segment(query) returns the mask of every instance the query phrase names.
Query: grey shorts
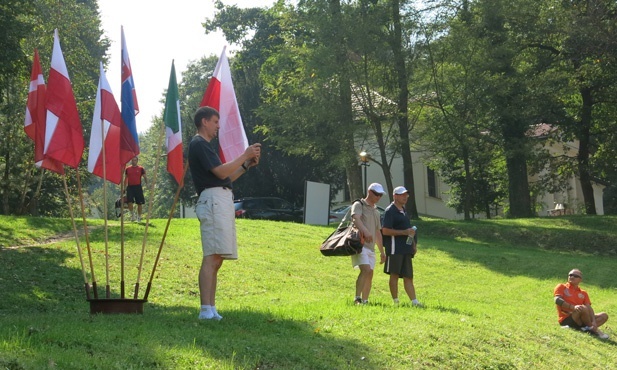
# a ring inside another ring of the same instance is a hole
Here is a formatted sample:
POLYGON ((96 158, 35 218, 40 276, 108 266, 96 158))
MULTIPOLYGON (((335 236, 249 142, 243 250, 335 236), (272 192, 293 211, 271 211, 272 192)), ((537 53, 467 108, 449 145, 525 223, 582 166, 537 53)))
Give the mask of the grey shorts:
POLYGON ((235 220, 235 213, 233 201, 233 194, 231 190, 219 187, 205 189, 201 192, 195 210, 200 223, 201 238, 204 257, 210 255, 216 254, 220 255, 225 259, 238 259, 235 220))
POLYGON ((413 273, 412 254, 394 254, 386 256, 386 260, 384 266, 384 272, 387 274, 392 274, 399 275, 399 279, 404 277, 408 278, 413 279, 413 273))

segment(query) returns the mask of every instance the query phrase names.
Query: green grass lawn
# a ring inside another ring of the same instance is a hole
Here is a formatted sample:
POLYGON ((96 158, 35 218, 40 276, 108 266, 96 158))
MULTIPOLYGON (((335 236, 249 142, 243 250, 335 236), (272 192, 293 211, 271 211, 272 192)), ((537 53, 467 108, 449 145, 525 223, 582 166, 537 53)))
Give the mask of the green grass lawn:
MULTIPOLYGON (((348 257, 322 257, 317 248, 333 228, 252 220, 237 220, 240 260, 225 262, 219 274, 217 309, 225 318, 219 322, 197 320, 199 308, 197 273, 202 258, 197 219, 172 220, 144 314, 90 315, 84 291, 84 280, 70 221, 57 219, 0 217, 0 369, 418 369, 429 368, 452 369, 470 368, 519 369, 613 369, 617 363, 615 316, 617 312, 617 293, 615 241, 617 237, 617 217, 568 217, 519 220, 486 220, 469 222, 429 219, 418 220, 419 252, 414 260, 415 284, 418 297, 427 307, 418 309, 406 303, 393 307, 381 264, 376 269, 370 306, 353 306, 355 271, 348 257), (603 328, 612 337, 608 342, 559 327, 552 297, 554 285, 565 281, 568 270, 578 266, 586 276, 582 286, 590 293, 594 307, 613 316, 603 328)), ((100 295, 108 280, 114 298, 120 295, 120 223, 110 222, 106 240, 102 220, 93 220, 90 232, 91 247, 100 295)), ((131 294, 139 272, 145 225, 130 223, 125 226, 125 281, 131 294)), ((140 277, 140 295, 144 292, 167 220, 152 220, 140 277)), ((79 245, 86 247, 83 235, 79 245)))

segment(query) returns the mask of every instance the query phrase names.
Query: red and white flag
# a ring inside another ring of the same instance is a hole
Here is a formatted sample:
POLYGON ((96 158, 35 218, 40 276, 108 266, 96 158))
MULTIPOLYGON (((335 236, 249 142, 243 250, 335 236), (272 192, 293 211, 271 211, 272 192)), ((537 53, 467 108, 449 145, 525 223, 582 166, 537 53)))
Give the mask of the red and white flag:
POLYGON ((122 120, 120 110, 114 97, 104 71, 102 62, 100 65, 100 76, 92 122, 92 126, 88 162, 88 170, 95 175, 108 180, 116 184, 120 184, 124 165, 121 161, 120 154, 120 140, 122 120))
POLYGON ((229 162, 242 155, 248 146, 248 140, 242 122, 232 81, 229 63, 225 53, 226 47, 224 47, 212 77, 208 85, 200 106, 209 106, 218 110, 220 115, 218 139, 220 146, 220 158, 223 163, 229 162))
POLYGON ((70 80, 60 45, 57 28, 54 34, 54 43, 47 92, 46 105, 46 123, 44 155, 61 162, 72 167, 77 168, 83 154, 84 142, 82 129, 70 80))
POLYGON ((32 70, 25 116, 25 124, 24 129, 26 133, 34 142, 34 158, 36 166, 51 170, 60 174, 64 174, 63 164, 50 158, 45 158, 43 153, 44 149, 46 117, 45 103, 46 93, 46 87, 37 49, 34 53, 32 70))

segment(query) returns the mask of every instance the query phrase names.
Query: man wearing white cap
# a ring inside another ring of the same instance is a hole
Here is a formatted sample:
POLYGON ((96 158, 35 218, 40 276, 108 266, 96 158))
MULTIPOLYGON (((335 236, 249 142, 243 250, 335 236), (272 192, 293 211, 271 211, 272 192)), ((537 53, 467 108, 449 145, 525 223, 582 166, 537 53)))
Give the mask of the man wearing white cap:
POLYGON ((386 209, 382 225, 383 241, 387 256, 384 268, 384 272, 390 275, 389 284, 391 295, 395 304, 399 304, 398 295, 398 279, 403 278, 404 288, 408 296, 411 300, 413 306, 423 306, 416 298, 415 289, 413 282, 413 268, 412 259, 417 251, 417 247, 414 239, 415 233, 415 229, 411 227, 410 219, 407 215, 405 207, 409 196, 407 189, 402 186, 398 186, 393 190, 394 200, 386 209))
POLYGON ((351 213, 354 224, 358 227, 364 238, 364 245, 361 253, 352 256, 352 266, 359 268, 360 272, 356 282, 356 294, 354 304, 367 304, 372 285, 372 279, 376 260, 374 247, 376 243, 380 252, 380 263, 384 263, 385 257, 380 229, 380 214, 376 207, 376 204, 385 192, 381 184, 377 183, 371 183, 368 188, 366 197, 354 203, 351 209, 351 213))

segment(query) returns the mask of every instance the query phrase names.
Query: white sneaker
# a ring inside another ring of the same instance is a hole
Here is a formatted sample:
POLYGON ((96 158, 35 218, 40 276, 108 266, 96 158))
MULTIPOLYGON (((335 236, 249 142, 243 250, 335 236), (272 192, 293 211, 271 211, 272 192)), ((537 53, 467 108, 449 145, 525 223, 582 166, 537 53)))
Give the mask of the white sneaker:
POLYGON ((138 215, 137 218, 137 222, 141 222, 141 216, 138 215))
POLYGON ((136 215, 135 214, 131 214, 131 221, 136 221, 136 215))
POLYGON ((610 336, 608 334, 604 333, 598 333, 598 338, 603 339, 609 339, 610 336))
POLYGON ((200 313, 198 318, 201 320, 209 320, 214 318, 214 315, 211 310, 206 310, 208 311, 200 311, 200 313))
POLYGON ((223 317, 218 313, 215 306, 212 306, 211 311, 213 315, 213 319, 217 320, 218 321, 222 320, 223 317))
POLYGON ((425 306, 422 303, 418 302, 412 302, 412 306, 422 308, 425 306))

